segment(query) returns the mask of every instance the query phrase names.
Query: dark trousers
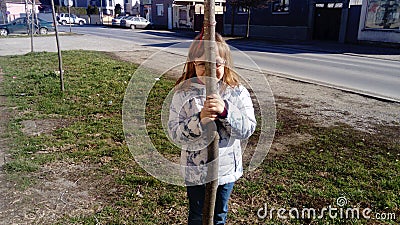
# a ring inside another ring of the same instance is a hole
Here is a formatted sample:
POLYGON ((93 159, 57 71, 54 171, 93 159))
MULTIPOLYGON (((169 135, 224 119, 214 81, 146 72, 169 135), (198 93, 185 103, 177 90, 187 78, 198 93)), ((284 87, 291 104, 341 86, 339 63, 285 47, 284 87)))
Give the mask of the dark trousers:
MULTIPOLYGON (((197 186, 187 186, 187 193, 189 201, 189 210, 188 225, 202 225, 202 213, 204 201, 205 191, 205 185, 201 185, 197 186)), ((225 224, 228 210, 228 201, 234 185, 233 181, 232 183, 225 184, 223 185, 219 185, 217 191, 215 207, 214 216, 214 225, 221 225, 225 224)))

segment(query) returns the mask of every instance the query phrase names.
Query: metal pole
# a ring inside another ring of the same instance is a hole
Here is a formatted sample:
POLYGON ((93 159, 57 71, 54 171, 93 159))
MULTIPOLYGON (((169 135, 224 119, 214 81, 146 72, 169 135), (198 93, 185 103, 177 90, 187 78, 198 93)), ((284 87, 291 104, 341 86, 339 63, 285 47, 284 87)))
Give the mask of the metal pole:
POLYGON ((33 10, 29 11, 28 5, 28 3, 29 5, 28 0, 25 0, 25 3, 26 23, 28 36, 30 33, 31 43, 31 52, 33 52, 33 40, 32 31, 32 27, 31 23, 32 23, 31 19, 32 15, 31 17, 30 12, 33 10))
POLYGON ((68 11, 69 15, 68 19, 69 25, 69 32, 71 33, 72 32, 71 27, 71 20, 70 5, 70 1, 68 1, 68 11))
POLYGON ((56 41, 58 53, 59 66, 60 80, 60 88, 63 93, 64 91, 64 85, 63 76, 62 61, 61 48, 60 50, 59 38, 58 31, 57 22, 55 14, 54 0, 51 0, 52 10, 53 22, 55 27, 55 31, 56 41))
MULTIPOLYGON (((33 10, 35 0, 32 0, 32 4, 31 17, 31 30, 30 34, 31 40, 31 52, 34 52, 33 44, 33 40, 34 26, 34 10, 33 12, 34 8, 33 10)), ((27 21, 28 23, 28 20, 27 21)))
MULTIPOLYGON (((202 221, 203 225, 211 225, 213 224, 216 196, 218 185, 218 174, 219 138, 217 130, 213 130, 213 125, 209 122, 207 126, 208 137, 213 140, 207 148, 208 154, 208 160, 207 177, 208 183, 206 183, 205 197, 203 211, 202 221)), ((210 77, 206 83, 206 95, 217 94, 216 63, 215 65, 216 60, 215 31, 215 27, 216 23, 215 18, 215 0, 205 0, 205 7, 203 29, 204 27, 204 37, 206 62, 206 74, 210 77)))
POLYGON ((99 11, 101 24, 103 24, 103 12, 102 9, 103 11, 102 6, 103 6, 102 3, 103 0, 100 0, 100 10, 99 11))

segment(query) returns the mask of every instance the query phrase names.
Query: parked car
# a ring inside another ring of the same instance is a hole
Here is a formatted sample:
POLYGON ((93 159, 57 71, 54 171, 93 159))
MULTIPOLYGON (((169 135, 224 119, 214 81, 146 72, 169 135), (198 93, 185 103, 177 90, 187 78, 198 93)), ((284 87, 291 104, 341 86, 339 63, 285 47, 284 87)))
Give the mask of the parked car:
POLYGON ((120 24, 123 26, 133 29, 140 28, 146 28, 151 26, 151 24, 149 21, 142 17, 130 16, 126 18, 121 20, 120 24))
POLYGON ((57 16, 57 21, 63 25, 70 24, 77 24, 82 25, 86 24, 86 20, 84 18, 80 18, 73 14, 63 13, 62 13, 57 16))
POLYGON ((125 19, 129 17, 130 16, 119 16, 117 17, 112 19, 112 26, 121 26, 121 25, 120 23, 122 19, 125 19))
MULTIPOLYGON (((29 33, 29 30, 27 25, 27 21, 26 17, 21 17, 14 20, 9 23, 0 25, 0 36, 6 36, 12 33, 17 34, 29 33)), ((38 18, 37 22, 35 18, 34 26, 35 28, 35 33, 43 35, 48 33, 50 31, 54 31, 54 26, 53 22, 46 21, 42 19, 38 18)))

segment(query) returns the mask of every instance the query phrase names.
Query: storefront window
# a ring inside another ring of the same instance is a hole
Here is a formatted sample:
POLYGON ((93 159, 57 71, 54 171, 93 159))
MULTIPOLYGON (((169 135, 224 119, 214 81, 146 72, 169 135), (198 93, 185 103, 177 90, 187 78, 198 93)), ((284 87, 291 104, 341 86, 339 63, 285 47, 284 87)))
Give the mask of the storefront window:
POLYGON ((400 24, 399 13, 400 15, 400 0, 368 0, 367 12, 365 24, 365 28, 382 29, 399 30, 400 24))
POLYGON ((275 13, 289 12, 289 0, 277 0, 272 3, 272 12, 275 13))
POLYGON ((238 6, 237 9, 238 14, 247 14, 248 13, 248 9, 244 7, 240 6, 238 6))
POLYGON ((157 10, 157 16, 163 16, 164 11, 163 8, 163 4, 156 4, 157 10))

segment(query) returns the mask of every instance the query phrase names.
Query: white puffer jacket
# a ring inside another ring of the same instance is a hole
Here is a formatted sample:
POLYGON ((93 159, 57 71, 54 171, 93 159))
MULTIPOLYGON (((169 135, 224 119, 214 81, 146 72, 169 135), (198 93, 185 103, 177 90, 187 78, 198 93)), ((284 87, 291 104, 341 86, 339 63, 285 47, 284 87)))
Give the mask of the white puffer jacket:
MULTIPOLYGON (((201 124, 199 115, 206 98, 206 89, 205 85, 198 82, 192 82, 189 88, 181 89, 177 90, 174 94, 170 108, 170 112, 168 124, 169 134, 173 141, 182 148, 181 159, 181 163, 187 185, 200 185, 206 183, 207 167, 207 147, 208 143, 206 135, 201 124)), ((227 114, 226 118, 219 118, 216 123, 218 126, 218 132, 220 137, 219 146, 219 159, 218 184, 220 185, 233 182, 243 175, 242 154, 240 140, 249 138, 255 130, 256 122, 253 106, 248 90, 244 86, 240 85, 234 88, 227 87, 220 95, 225 102, 227 109, 227 114)))

